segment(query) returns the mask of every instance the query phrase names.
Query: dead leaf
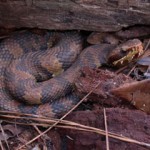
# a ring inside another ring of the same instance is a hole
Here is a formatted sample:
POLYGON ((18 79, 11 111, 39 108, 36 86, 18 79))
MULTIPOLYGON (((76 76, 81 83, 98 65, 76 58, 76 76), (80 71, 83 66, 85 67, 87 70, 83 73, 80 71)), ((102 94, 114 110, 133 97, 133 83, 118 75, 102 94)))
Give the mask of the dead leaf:
POLYGON ((142 58, 140 60, 139 59, 137 63, 139 67, 141 70, 144 70, 144 75, 146 78, 150 78, 150 56, 142 58), (146 69, 145 68, 146 68, 146 69), (145 69, 145 70, 144 69, 145 69))
POLYGON ((150 56, 149 56, 147 57, 146 57, 139 59, 137 63, 144 66, 150 66, 150 56))
POLYGON ((3 128, 3 129, 5 133, 5 138, 4 135, 2 133, 1 129, 0 131, 0 140, 8 139, 17 135, 20 133, 21 133, 21 128, 20 128, 17 126, 6 124, 8 125, 4 125, 3 128))
POLYGON ((33 150, 41 150, 38 144, 37 143, 34 147, 34 148, 31 149, 33 150))
POLYGON ((6 134, 0 133, 0 141, 4 141, 9 139, 11 137, 5 133, 6 134))
POLYGON ((145 112, 150 113, 150 79, 147 79, 142 81, 138 81, 131 83, 124 84, 124 85, 119 87, 119 88, 113 89, 112 88, 111 93, 113 93, 113 94, 123 98, 131 102, 135 107, 144 111, 145 112))
POLYGON ((18 127, 14 125, 8 124, 4 126, 3 125, 3 129, 8 131, 14 134, 15 135, 19 134, 21 131, 22 130, 18 127))

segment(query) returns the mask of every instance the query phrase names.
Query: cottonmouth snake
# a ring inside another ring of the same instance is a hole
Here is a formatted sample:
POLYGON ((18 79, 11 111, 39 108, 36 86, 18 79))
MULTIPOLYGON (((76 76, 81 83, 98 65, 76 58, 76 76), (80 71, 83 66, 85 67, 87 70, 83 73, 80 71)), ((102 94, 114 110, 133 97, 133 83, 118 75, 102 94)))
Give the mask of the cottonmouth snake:
POLYGON ((73 86, 75 81, 80 75, 80 69, 85 66, 88 66, 93 68, 98 67, 107 62, 107 58, 110 51, 115 48, 115 45, 106 44, 98 45, 91 46, 85 49, 81 52, 83 48, 83 39, 80 33, 74 31, 66 32, 47 32, 43 34, 36 34, 29 31, 24 32, 15 34, 8 38, 3 40, 0 44, 0 109, 9 111, 40 115, 44 116, 53 117, 57 117, 63 115, 79 101, 79 97, 73 92, 73 86), (53 74, 56 77, 51 78, 53 74), (104 52, 103 56, 101 54, 104 52), (25 103, 21 102, 24 101, 25 103))

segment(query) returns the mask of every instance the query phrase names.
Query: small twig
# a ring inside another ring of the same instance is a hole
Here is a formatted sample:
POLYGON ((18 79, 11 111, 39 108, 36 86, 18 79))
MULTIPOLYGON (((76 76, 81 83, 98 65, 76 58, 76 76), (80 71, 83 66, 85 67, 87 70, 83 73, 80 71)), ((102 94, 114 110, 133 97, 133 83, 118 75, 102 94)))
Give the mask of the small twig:
MULTIPOLYGON (((41 136, 41 137, 44 143, 46 143, 46 139, 51 139, 46 135, 45 135, 41 136)), ((33 126, 38 133, 39 134, 43 133, 39 130, 39 129, 35 123, 33 126)))
POLYGON ((150 38, 146 45, 144 49, 144 51, 147 51, 150 44, 150 38))
POLYGON ((0 139, 0 146, 1 150, 5 150, 4 149, 3 145, 0 139))
POLYGON ((82 98, 84 99, 82 99, 69 111, 62 117, 50 127, 46 130, 31 140, 29 141, 25 144, 18 148, 17 150, 19 150, 25 146, 29 145, 30 144, 43 135, 49 131, 59 123, 68 115, 75 109, 89 96, 100 84, 100 82, 95 86, 96 87, 92 89, 87 95, 82 98))
POLYGON ((132 72, 136 67, 136 65, 134 65, 131 69, 127 75, 127 76, 131 76, 130 75, 132 72))
POLYGON ((41 134, 41 132, 37 126, 35 125, 33 125, 33 126, 38 133, 41 134))
POLYGON ((105 125, 106 137, 106 149, 109 150, 110 150, 109 146, 109 142, 108 131, 107 120, 106 111, 104 107, 104 121, 105 125))
POLYGON ((124 70, 129 66, 127 65, 117 70, 115 73, 118 74, 124 70))
POLYGON ((10 150, 8 142, 5 135, 6 135, 2 127, 1 122, 0 123, 0 128, 2 132, 5 142, 7 146, 8 150, 10 150))

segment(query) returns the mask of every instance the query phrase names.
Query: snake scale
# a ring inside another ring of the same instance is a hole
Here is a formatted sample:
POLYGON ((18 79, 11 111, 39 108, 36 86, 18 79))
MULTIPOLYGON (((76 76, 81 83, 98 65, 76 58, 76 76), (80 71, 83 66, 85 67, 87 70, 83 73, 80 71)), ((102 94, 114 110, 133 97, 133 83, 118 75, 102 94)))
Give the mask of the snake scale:
POLYGON ((50 117, 54 117, 56 118, 63 115, 75 105, 80 99, 73 91, 74 87, 74 83, 82 73, 80 71, 82 67, 87 66, 94 68, 98 67, 107 62, 107 58, 110 51, 115 48, 115 45, 106 44, 89 46, 88 48, 83 49, 83 39, 82 35, 78 32, 73 31, 63 32, 48 31, 43 34, 36 34, 32 32, 28 31, 24 31, 12 35, 8 38, 1 41, 0 46, 0 109, 14 112, 18 112, 30 114, 33 114, 50 117), (102 56, 101 54, 105 51, 105 52, 102 56))

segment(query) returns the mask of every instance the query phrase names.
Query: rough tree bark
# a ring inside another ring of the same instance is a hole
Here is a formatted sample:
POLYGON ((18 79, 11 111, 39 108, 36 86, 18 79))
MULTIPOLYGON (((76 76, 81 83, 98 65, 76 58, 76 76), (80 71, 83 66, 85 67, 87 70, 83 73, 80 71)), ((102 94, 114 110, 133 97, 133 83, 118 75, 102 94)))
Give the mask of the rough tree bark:
POLYGON ((99 31, 116 31, 122 28, 122 27, 126 27, 136 25, 150 25, 150 0, 0 0, 0 27, 4 27, 8 28, 17 27, 17 28, 24 27, 33 27, 49 29, 57 29, 61 30, 68 29, 77 29, 99 31))

